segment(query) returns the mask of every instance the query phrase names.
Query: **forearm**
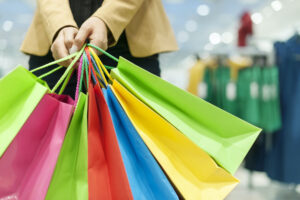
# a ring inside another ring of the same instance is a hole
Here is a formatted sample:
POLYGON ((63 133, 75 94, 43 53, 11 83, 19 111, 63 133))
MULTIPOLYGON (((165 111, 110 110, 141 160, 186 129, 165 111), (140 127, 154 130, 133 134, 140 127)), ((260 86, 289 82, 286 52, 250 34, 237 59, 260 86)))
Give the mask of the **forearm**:
POLYGON ((93 16, 95 16, 99 18, 104 21, 110 32, 112 37, 112 44, 113 44, 117 41, 124 30, 130 22, 131 20, 137 12, 144 1, 145 0, 105 0, 102 6, 95 12, 93 16))
POLYGON ((51 44, 53 41, 55 36, 60 29, 64 27, 69 26, 77 27, 77 25, 73 17, 68 0, 37 0, 37 7, 47 33, 48 38, 51 44))

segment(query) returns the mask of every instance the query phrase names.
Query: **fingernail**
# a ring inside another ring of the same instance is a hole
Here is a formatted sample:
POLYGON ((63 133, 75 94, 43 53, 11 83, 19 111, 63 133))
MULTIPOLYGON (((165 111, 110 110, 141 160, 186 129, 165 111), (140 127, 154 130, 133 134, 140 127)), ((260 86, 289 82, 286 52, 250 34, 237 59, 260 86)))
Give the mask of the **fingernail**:
POLYGON ((69 54, 72 54, 78 51, 78 49, 76 45, 72 45, 72 46, 69 50, 69 54))

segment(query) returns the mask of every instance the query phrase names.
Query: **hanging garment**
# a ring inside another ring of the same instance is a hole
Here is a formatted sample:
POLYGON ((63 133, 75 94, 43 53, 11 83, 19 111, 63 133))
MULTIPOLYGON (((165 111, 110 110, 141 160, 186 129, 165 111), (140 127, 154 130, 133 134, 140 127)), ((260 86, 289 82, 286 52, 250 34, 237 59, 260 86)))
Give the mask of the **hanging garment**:
POLYGON ((189 71, 189 81, 188 85, 187 90, 188 91, 193 94, 197 96, 199 95, 201 98, 201 92, 204 93, 199 86, 203 81, 204 74, 205 70, 205 64, 200 60, 198 60, 195 64, 195 65, 190 68, 189 71), (202 91, 199 91, 200 90, 202 91))
POLYGON ((251 17, 249 12, 245 12, 242 16, 240 20, 240 27, 238 31, 238 46, 242 47, 247 46, 247 38, 248 36, 253 34, 252 23, 251 17))
POLYGON ((244 69, 242 69, 239 73, 238 81, 237 83, 238 107, 239 111, 238 112, 238 116, 250 123, 254 124, 255 125, 260 126, 260 100, 259 102, 260 94, 260 71, 261 71, 259 67, 253 66, 255 67, 251 67, 244 69))
POLYGON ((285 43, 275 43, 276 55, 276 59, 279 69, 280 95, 282 118, 282 129, 275 134, 273 140, 273 149, 268 153, 267 167, 266 171, 271 178, 283 182, 300 184, 300 157, 295 154, 296 152, 300 152, 300 126, 299 122, 300 112, 300 106, 299 104, 300 98, 300 43, 299 36, 295 35, 285 43))
POLYGON ((198 87, 203 97, 203 99, 209 102, 214 104, 215 94, 215 87, 214 83, 215 73, 216 70, 213 68, 206 68, 205 70, 203 79, 202 84, 201 83, 198 87), (205 91, 203 92, 201 92, 201 89, 205 91))
POLYGON ((215 104, 219 107, 230 113, 234 115, 237 115, 237 91, 236 82, 230 80, 230 68, 222 66, 221 66, 217 69, 216 74, 216 99, 215 104))

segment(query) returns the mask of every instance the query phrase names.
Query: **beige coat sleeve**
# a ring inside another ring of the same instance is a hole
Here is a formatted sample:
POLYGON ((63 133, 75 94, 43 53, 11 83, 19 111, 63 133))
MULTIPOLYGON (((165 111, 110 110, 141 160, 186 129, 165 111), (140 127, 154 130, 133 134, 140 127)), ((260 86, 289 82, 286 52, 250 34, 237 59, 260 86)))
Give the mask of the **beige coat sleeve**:
POLYGON ((68 0, 37 0, 37 5, 39 12, 40 15, 42 19, 43 25, 46 31, 46 33, 50 43, 52 43, 55 36, 58 31, 62 28, 66 26, 70 26, 77 27, 77 25, 73 17, 68 0))
POLYGON ((111 33, 113 38, 112 39, 112 45, 116 43, 116 42, 119 38, 121 34, 130 22, 137 12, 141 6, 144 1, 145 0, 104 0, 103 5, 95 12, 93 16, 95 16, 101 19, 105 22, 111 33))

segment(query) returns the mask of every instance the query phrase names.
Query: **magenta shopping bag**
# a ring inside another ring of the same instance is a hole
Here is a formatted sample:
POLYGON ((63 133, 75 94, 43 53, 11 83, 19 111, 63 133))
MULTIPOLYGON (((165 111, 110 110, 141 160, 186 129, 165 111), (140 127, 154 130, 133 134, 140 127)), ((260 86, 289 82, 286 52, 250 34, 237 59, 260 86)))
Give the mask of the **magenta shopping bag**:
POLYGON ((23 126, 20 131, 4 153, 0 160, 0 199, 40 200, 44 199, 47 191, 65 135, 73 109, 73 101, 69 96, 50 94, 46 94, 42 99, 23 126))

